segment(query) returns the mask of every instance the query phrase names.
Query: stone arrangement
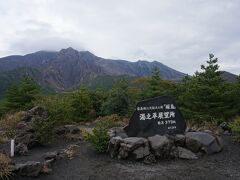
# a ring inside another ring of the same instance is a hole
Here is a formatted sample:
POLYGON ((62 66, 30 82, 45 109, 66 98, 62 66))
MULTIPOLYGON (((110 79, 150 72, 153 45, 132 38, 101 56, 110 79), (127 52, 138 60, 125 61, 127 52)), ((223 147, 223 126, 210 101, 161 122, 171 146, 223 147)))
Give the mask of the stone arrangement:
POLYGON ((185 134, 167 135, 155 135, 147 138, 139 137, 127 137, 127 136, 123 129, 120 128, 110 129, 109 134, 111 137, 109 144, 108 150, 112 158, 142 160, 146 163, 151 163, 156 162, 156 160, 179 158, 182 159, 197 159, 203 154, 211 154, 219 152, 222 150, 222 143, 219 137, 214 135, 211 131, 203 132, 186 132, 185 134))
POLYGON ((28 111, 26 111, 24 116, 21 120, 17 125, 16 129, 15 144, 15 152, 16 154, 25 155, 29 152, 27 151, 32 148, 38 144, 38 141, 33 127, 35 122, 38 121, 42 122, 47 120, 48 118, 48 112, 45 108, 39 107, 37 106, 28 111))
POLYGON ((77 155, 79 148, 79 146, 74 144, 75 145, 70 145, 65 149, 60 150, 52 152, 48 152, 43 155, 43 157, 44 161, 28 161, 24 163, 18 163, 14 165, 14 172, 17 176, 21 176, 36 177, 40 175, 41 174, 50 174, 48 173, 52 172, 52 166, 55 161, 62 159, 71 159, 77 155))

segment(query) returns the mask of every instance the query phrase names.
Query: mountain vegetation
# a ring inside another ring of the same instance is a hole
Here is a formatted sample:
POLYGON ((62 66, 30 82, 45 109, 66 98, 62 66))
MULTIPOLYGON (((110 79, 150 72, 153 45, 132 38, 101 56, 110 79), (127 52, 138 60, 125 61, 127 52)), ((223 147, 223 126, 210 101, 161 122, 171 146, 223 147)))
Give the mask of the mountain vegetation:
MULTIPOLYGON (((186 120, 193 123, 198 124, 210 123, 219 124, 224 121, 231 121, 240 114, 240 82, 239 78, 234 82, 229 82, 224 80, 219 69, 218 60, 213 54, 209 54, 209 59, 206 64, 201 66, 201 71, 196 73, 192 76, 185 76, 181 82, 176 82, 163 79, 161 71, 158 67, 153 68, 151 77, 141 77, 130 79, 124 77, 115 83, 112 88, 108 89, 101 88, 91 89, 86 86, 82 86, 77 90, 70 92, 63 92, 55 94, 44 94, 39 85, 29 76, 25 76, 21 82, 9 88, 4 98, 0 103, 0 116, 3 117, 11 112, 28 109, 34 106, 42 106, 47 108, 49 112, 49 120, 51 127, 64 124, 68 124, 74 122, 81 122, 92 121, 102 116, 114 117, 116 120, 115 115, 122 119, 130 117, 135 108, 136 103, 141 100, 165 95, 175 97, 186 120)), ((233 126, 238 133, 239 119, 233 126)), ((106 118, 110 121, 112 119, 106 118)))
POLYGON ((150 76, 153 68, 155 67, 159 68, 163 79, 180 81, 185 75, 185 74, 170 68, 157 61, 152 62, 144 61, 131 62, 123 60, 114 60, 101 58, 87 51, 78 51, 71 48, 67 48, 57 52, 53 52, 41 51, 23 56, 11 56, 0 58, 0 81, 1 85, 0 90, 0 98, 3 97, 9 87, 19 82, 27 75, 36 81, 42 88, 45 92, 50 93, 67 92, 76 90, 83 86, 87 86, 91 89, 103 88, 105 89, 110 88, 118 81, 123 78, 131 80, 137 78, 150 76))

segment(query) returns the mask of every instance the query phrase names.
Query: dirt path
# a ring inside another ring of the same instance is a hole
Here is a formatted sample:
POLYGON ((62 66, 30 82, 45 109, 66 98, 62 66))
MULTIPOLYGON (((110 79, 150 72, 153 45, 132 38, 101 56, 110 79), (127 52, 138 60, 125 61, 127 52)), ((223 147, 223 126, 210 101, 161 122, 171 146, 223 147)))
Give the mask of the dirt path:
MULTIPOLYGON (((205 156, 197 160, 190 161, 188 160, 182 160, 162 161, 152 165, 146 165, 139 162, 121 161, 116 159, 112 159, 107 155, 100 155, 96 153, 91 145, 87 143, 82 143, 78 156, 71 160, 62 160, 58 161, 54 164, 53 171, 50 175, 42 176, 33 179, 44 180, 224 180, 228 179, 235 180, 240 180, 240 144, 233 143, 230 137, 223 137, 225 145, 223 152, 209 156, 205 156)), ((17 178, 21 180, 28 180, 32 178, 17 178)))

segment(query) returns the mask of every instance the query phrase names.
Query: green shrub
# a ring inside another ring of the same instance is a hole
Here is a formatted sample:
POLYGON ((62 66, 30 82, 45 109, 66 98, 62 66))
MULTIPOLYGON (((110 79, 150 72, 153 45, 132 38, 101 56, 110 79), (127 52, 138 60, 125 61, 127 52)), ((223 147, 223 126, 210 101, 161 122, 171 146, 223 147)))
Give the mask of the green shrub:
POLYGON ((90 92, 85 88, 81 88, 80 90, 75 92, 71 94, 70 101, 70 106, 72 111, 71 113, 75 121, 79 121, 88 120, 90 113, 92 109, 92 106, 90 96, 90 92))
POLYGON ((93 129, 93 132, 88 134, 87 139, 89 142, 93 143, 94 146, 97 151, 97 152, 102 153, 107 152, 109 142, 110 138, 107 132, 107 128, 103 125, 98 125, 97 127, 93 129))
POLYGON ((73 122, 73 120, 71 112, 70 99, 68 95, 53 95, 51 96, 44 96, 35 101, 35 105, 44 107, 48 109, 49 113, 49 120, 53 122, 55 125, 59 125, 68 124, 73 122))
POLYGON ((43 145, 46 144, 48 144, 52 142, 54 138, 54 122, 49 120, 35 120, 33 126, 34 132, 36 136, 38 142, 43 145))
POLYGON ((238 116, 233 123, 230 124, 230 127, 234 135, 236 140, 239 141, 240 141, 240 116, 238 116))

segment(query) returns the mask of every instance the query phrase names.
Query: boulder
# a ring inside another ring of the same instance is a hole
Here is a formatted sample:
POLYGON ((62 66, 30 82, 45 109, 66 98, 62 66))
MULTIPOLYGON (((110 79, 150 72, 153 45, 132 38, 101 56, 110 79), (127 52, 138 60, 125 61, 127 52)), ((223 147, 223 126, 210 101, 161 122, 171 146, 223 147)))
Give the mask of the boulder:
POLYGON ((154 135, 156 136, 149 137, 148 140, 150 144, 150 146, 156 157, 162 159, 167 159, 172 158, 176 155, 174 155, 175 147, 174 142, 171 140, 166 136, 154 135))
POLYGON ((198 152, 199 149, 203 150, 205 153, 210 154, 214 153, 219 152, 222 150, 222 145, 219 143, 221 143, 219 139, 208 133, 204 132, 188 132, 190 133, 186 133, 186 147, 194 152, 198 152))
POLYGON ((118 154, 118 153, 120 146, 121 141, 122 143, 122 138, 118 136, 116 137, 112 137, 109 142, 108 148, 108 152, 109 152, 111 157, 113 158, 117 156, 118 154))
POLYGON ((16 164, 15 167, 15 171, 18 175, 23 176, 35 177, 39 176, 40 173, 42 169, 42 164, 39 162, 33 161, 29 161, 23 164, 16 164))
POLYGON ((125 159, 130 156, 132 155, 135 159, 143 158, 145 156, 149 154, 148 143, 147 139, 139 137, 130 137, 128 138, 122 139, 122 142, 121 140, 120 145, 118 157, 120 159, 125 159), (137 150, 137 149, 141 147, 143 147, 143 149, 137 150), (133 152, 134 150, 134 154, 133 152))
POLYGON ((115 128, 111 128, 108 132, 109 136, 112 137, 117 137, 118 136, 122 138, 123 139, 128 137, 126 133, 123 128, 119 127, 113 127, 115 128))
POLYGON ((19 155, 27 155, 28 153, 28 149, 26 145, 22 143, 18 143, 15 147, 15 153, 19 155))
POLYGON ((194 160, 199 158, 195 155, 197 154, 195 154, 189 150, 182 147, 177 147, 178 153, 178 158, 183 159, 194 160))
POLYGON ((174 143, 177 147, 178 146, 184 147, 185 145, 186 136, 182 134, 176 134, 174 138, 174 143))
POLYGON ((200 142, 197 140, 193 138, 187 137, 186 136, 186 141, 185 142, 186 148, 190 150, 195 153, 199 152, 200 151, 202 146, 200 142))
POLYGON ((56 160, 58 155, 59 155, 59 152, 55 151, 51 152, 48 152, 44 154, 44 159, 47 160, 53 160, 51 159, 56 160))
POLYGON ((48 113, 46 109, 41 107, 37 106, 28 111, 24 112, 24 115, 16 127, 16 134, 15 139, 16 153, 21 155, 22 154, 26 154, 28 150, 35 146, 35 145, 39 144, 34 130, 34 126, 35 122, 37 122, 46 121, 48 117, 48 113))
POLYGON ((55 129, 55 133, 59 136, 62 136, 68 139, 73 140, 82 140, 83 138, 81 134, 81 131, 77 125, 65 125, 63 126, 58 127, 55 129))
POLYGON ((137 149, 133 150, 134 151, 130 154, 132 154, 134 159, 136 160, 141 159, 150 154, 149 147, 150 146, 146 145, 144 146, 138 147, 137 149))
POLYGON ((45 119, 48 118, 48 112, 46 108, 38 106, 35 106, 37 107, 33 107, 30 111, 29 109, 28 114, 31 116, 37 116, 41 117, 45 119))
POLYGON ((23 134, 18 134, 15 139, 15 143, 18 144, 24 144, 29 148, 31 148, 36 145, 38 141, 37 140, 37 139, 34 135, 33 133, 25 133, 27 134, 21 133, 23 134))

